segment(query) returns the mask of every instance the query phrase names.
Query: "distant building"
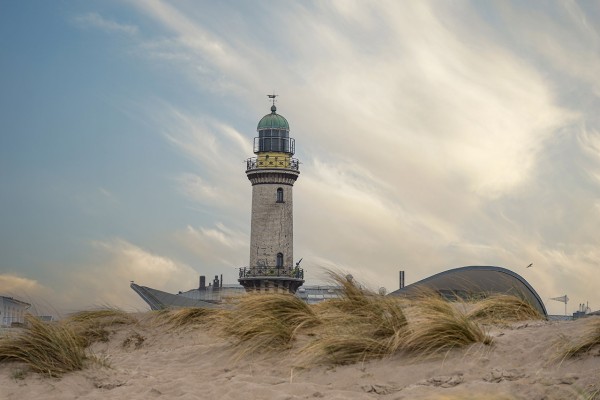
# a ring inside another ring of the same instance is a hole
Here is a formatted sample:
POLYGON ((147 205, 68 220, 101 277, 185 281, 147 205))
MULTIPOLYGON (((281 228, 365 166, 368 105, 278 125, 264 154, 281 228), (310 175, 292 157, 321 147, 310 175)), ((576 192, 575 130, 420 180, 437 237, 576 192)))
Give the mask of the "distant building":
MULTIPOLYGON (((213 308, 218 307, 225 299, 240 295, 245 294, 246 290, 243 286, 235 284, 224 284, 216 277, 212 284, 205 285, 205 276, 200 276, 200 285, 197 289, 193 289, 176 294, 172 294, 145 286, 141 286, 131 282, 130 287, 154 310, 177 307, 198 307, 213 308)), ((317 303, 329 299, 339 297, 341 290, 339 286, 315 285, 304 285, 294 294, 299 298, 310 304, 317 303)))
POLYGON ((517 296, 528 302, 545 317, 548 315, 544 304, 540 297, 530 284, 522 277, 516 273, 505 268, 494 266, 466 266, 445 271, 434 275, 390 293, 391 296, 401 296, 408 297, 421 295, 424 290, 432 290, 449 300, 454 300, 458 298, 469 300, 487 297, 491 294, 505 294, 517 296))
POLYGON ((583 318, 590 316, 596 316, 600 315, 600 310, 593 312, 591 310, 588 304, 582 303, 581 303, 578 310, 572 314, 572 319, 576 319, 583 318))
POLYGON ((300 287, 295 295, 304 301, 309 304, 315 304, 330 299, 339 298, 341 293, 343 289, 341 286, 325 285, 305 285, 300 287))
POLYGON ((0 325, 5 327, 9 327, 15 324, 23 324, 25 319, 26 310, 32 306, 30 304, 13 298, 13 297, 0 296, 0 325))

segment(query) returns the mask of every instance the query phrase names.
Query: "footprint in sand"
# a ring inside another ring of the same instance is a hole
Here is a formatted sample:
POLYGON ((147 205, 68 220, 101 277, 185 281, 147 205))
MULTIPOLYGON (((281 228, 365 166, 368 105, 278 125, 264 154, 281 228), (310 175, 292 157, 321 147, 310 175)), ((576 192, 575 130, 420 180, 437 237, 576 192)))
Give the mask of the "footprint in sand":
POLYGON ((517 369, 512 369, 506 370, 493 368, 487 376, 483 378, 483 380, 492 383, 498 383, 504 381, 514 381, 526 377, 526 374, 521 371, 517 369))
POLYGON ((448 388, 456 386, 462 383, 464 379, 462 374, 455 374, 457 375, 441 376, 435 377, 424 380, 417 383, 416 385, 429 386, 439 387, 444 388, 448 388))

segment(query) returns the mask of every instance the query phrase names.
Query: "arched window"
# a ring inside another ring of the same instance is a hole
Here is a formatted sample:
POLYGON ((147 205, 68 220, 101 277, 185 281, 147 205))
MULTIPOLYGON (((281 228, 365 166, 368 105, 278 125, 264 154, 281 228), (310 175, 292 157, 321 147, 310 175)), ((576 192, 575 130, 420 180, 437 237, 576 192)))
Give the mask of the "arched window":
POLYGON ((276 263, 276 267, 281 268, 279 267, 283 267, 283 253, 279 253, 277 254, 276 263))
POLYGON ((277 191, 276 202, 279 203, 283 203, 284 201, 283 193, 283 189, 282 188, 278 188, 277 191))

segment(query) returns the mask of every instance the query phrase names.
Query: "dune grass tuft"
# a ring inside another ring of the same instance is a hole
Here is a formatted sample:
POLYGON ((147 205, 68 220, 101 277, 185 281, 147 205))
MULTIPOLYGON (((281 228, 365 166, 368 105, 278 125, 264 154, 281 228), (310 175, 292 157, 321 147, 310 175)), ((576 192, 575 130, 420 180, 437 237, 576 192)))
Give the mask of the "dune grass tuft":
POLYGON ((475 303, 474 308, 468 313, 468 317, 484 323, 503 323, 530 320, 540 320, 544 318, 535 307, 526 301, 516 296, 511 295, 497 294, 488 297, 475 303))
POLYGON ((321 323, 311 307, 299 298, 291 294, 277 293, 257 293, 236 297, 233 301, 233 307, 225 312, 220 313, 218 325, 222 334, 234 340, 234 344, 238 351, 238 356, 249 353, 276 351, 290 347, 299 329, 307 329, 321 323))
POLYGON ((333 308, 348 312, 354 312, 372 304, 372 299, 375 295, 373 292, 367 289, 353 278, 349 275, 344 275, 343 273, 331 270, 326 270, 326 274, 332 283, 341 288, 338 298, 332 299, 322 303, 318 306, 324 309, 333 308))
POLYGON ((95 342, 108 342, 111 332, 108 328, 117 325, 127 325, 137 323, 137 319, 128 313, 122 310, 114 308, 81 311, 73 314, 64 320, 64 323, 68 325, 73 329, 82 345, 86 348, 95 342))
POLYGON ((333 329, 321 334, 318 338, 307 345, 302 351, 303 358, 307 360, 306 364, 309 365, 315 362, 322 364, 342 365, 355 363, 384 357, 390 355, 389 347, 381 340, 374 339, 370 336, 365 334, 364 329, 358 329, 335 333, 333 329))
POLYGON ((68 324, 58 323, 46 323, 33 316, 29 315, 25 318, 27 327, 18 333, 5 336, 0 338, 0 361, 19 361, 25 363, 32 371, 54 377, 58 377, 65 373, 82 369, 87 357, 83 345, 74 330, 68 324))
POLYGON ((418 357, 434 355, 456 348, 479 342, 490 345, 493 339, 485 332, 481 326, 471 319, 455 304, 449 302, 436 293, 432 292, 422 294, 413 304, 410 315, 413 317, 409 319, 409 331, 403 347, 418 357))
POLYGON ((77 323, 94 323, 99 322, 106 325, 128 324, 136 322, 136 319, 128 313, 122 310, 115 308, 105 308, 101 309, 80 311, 70 315, 67 319, 67 321, 77 323))
POLYGON ((317 362, 331 364, 347 364, 391 355, 400 348, 407 331, 407 321, 402 309, 402 300, 395 298, 378 295, 366 289, 352 279, 348 279, 341 274, 329 271, 330 278, 342 288, 339 298, 325 301, 315 306, 315 310, 322 323, 315 331, 315 338, 302 350, 303 358, 310 363, 317 362))
POLYGON ((162 310, 154 317, 159 324, 163 325, 167 325, 176 329, 190 327, 199 325, 212 326, 223 311, 222 309, 197 307, 186 307, 182 308, 162 310))
POLYGON ((406 318, 401 307, 403 303, 401 299, 393 297, 386 297, 376 294, 365 288, 353 279, 349 279, 339 273, 328 271, 330 278, 342 288, 338 298, 325 301, 315 306, 315 310, 323 322, 334 325, 364 324, 373 329, 373 335, 377 338, 387 337, 395 334, 406 326, 406 318))
POLYGON ((600 345, 600 317, 590 317, 590 320, 580 337, 574 340, 570 340, 566 338, 563 338, 563 342, 561 346, 560 355, 562 359, 573 357, 587 352, 600 345))

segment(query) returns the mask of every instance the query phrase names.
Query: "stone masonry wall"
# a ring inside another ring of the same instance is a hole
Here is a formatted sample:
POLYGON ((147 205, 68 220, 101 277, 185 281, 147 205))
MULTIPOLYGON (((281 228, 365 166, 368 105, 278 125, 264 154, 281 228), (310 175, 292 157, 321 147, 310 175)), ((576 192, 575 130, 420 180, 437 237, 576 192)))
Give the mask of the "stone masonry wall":
POLYGON ((252 206, 251 229, 250 258, 250 266, 276 266, 276 257, 279 252, 283 253, 283 267, 292 267, 294 262, 293 257, 293 199, 292 192, 293 186, 284 184, 272 183, 252 185, 252 206), (283 203, 277 203, 277 188, 283 188, 283 203))

